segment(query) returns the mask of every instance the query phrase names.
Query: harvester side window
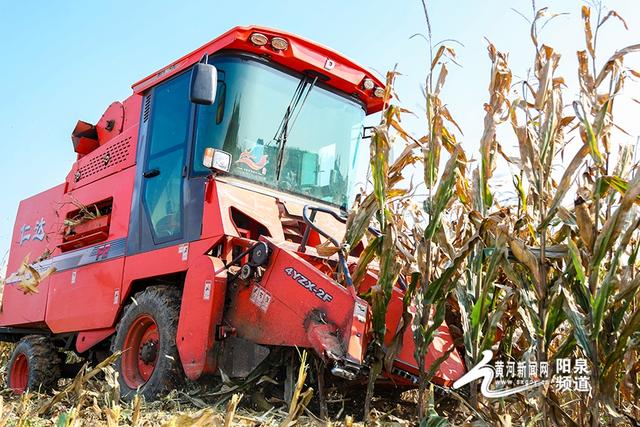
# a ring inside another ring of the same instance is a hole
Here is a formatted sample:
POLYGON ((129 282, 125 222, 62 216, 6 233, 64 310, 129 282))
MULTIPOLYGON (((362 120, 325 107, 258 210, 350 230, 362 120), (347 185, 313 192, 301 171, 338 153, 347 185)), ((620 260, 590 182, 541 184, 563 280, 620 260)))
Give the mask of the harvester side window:
POLYGON ((154 242, 158 243, 181 239, 183 230, 183 176, 182 176, 189 133, 189 124, 191 105, 188 95, 189 87, 189 73, 184 73, 156 87, 153 91, 147 155, 145 171, 154 171, 153 177, 145 179, 143 192, 144 206, 150 219, 154 242))

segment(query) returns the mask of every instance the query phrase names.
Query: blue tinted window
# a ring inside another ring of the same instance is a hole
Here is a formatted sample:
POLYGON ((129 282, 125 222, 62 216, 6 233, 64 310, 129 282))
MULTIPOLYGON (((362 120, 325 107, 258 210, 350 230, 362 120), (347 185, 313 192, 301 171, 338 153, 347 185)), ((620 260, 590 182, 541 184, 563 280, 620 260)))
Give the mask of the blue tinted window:
POLYGON ((149 218, 156 243, 179 239, 182 235, 183 212, 182 193, 183 170, 189 133, 189 123, 191 104, 189 100, 189 73, 185 73, 157 86, 152 93, 151 121, 149 126, 148 149, 145 171, 157 169, 159 175, 144 179, 144 204, 149 218))

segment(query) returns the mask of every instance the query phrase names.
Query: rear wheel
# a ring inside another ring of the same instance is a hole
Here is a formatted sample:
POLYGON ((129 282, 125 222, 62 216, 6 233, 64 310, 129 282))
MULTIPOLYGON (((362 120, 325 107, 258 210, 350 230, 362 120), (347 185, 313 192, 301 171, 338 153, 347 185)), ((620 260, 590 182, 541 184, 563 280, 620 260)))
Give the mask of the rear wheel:
POLYGON ((61 361, 59 353, 47 337, 35 335, 30 335, 21 339, 13 350, 12 354, 7 366, 7 387, 16 393, 21 394, 27 390, 34 391, 47 391, 54 387, 61 375, 60 371, 61 361))
POLYGON ((177 326, 181 300, 179 290, 165 286, 149 287, 134 296, 134 302, 127 306, 117 327, 111 351, 121 351, 122 355, 116 363, 122 398, 131 399, 138 392, 148 400, 153 400, 158 396, 172 390, 183 381, 184 375, 180 363, 176 343, 177 326))

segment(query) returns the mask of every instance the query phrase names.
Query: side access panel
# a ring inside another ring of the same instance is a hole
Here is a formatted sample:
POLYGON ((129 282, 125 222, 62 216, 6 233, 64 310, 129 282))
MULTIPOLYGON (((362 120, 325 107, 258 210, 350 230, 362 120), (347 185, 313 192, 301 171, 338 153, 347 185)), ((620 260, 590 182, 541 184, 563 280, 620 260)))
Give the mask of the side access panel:
POLYGON ((57 210, 61 219, 73 216, 78 204, 89 207, 106 200, 111 200, 108 234, 101 242, 76 249, 63 252, 52 259, 57 271, 51 278, 46 314, 46 322, 50 329, 55 333, 96 329, 112 327, 120 308, 120 297, 124 265, 124 260, 131 208, 131 197, 135 168, 130 167, 126 169, 71 191, 65 195, 64 204, 57 210))
MULTIPOLYGON (((49 327, 54 333, 88 330, 108 327, 114 324, 116 314, 120 307, 120 299, 121 281, 124 263, 124 257, 108 261, 95 263, 81 268, 66 270, 54 275, 51 280, 46 320, 49 327)), ((118 243, 124 251, 124 240, 118 243)))
MULTIPOLYGON (((0 326, 16 326, 40 323, 44 322, 50 277, 41 281, 37 288, 37 293, 27 294, 18 287, 23 277, 16 274, 25 259, 31 264, 41 257, 45 258, 48 252, 52 257, 57 251, 56 246, 60 241, 59 231, 62 226, 62 222, 56 214, 64 191, 64 184, 50 189, 44 192, 22 201, 19 206, 11 240, 10 255, 7 266, 6 279, 2 296, 2 310, 0 310, 0 326)), ((50 265, 49 261, 44 261, 35 268, 41 273, 47 270, 50 265)))
POLYGON ((199 378, 202 374, 215 372, 216 364, 213 349, 216 339, 216 329, 222 320, 227 282, 227 276, 223 263, 220 259, 206 256, 202 256, 191 264, 187 273, 183 290, 180 315, 176 339, 181 361, 186 375, 191 381, 199 378), (224 270, 216 276, 215 270, 224 270))
POLYGON ((39 292, 35 294, 26 294, 18 288, 17 283, 6 283, 4 288, 3 295, 2 315, 1 317, 0 326, 11 326, 26 325, 44 322, 49 284, 50 278, 47 278, 38 285, 39 292))

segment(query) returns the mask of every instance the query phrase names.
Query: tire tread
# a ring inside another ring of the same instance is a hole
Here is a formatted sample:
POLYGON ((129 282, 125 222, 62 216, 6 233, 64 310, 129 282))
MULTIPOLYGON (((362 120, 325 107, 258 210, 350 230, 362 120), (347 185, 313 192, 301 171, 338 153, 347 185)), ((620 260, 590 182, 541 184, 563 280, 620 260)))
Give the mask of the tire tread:
POLYGON ((13 368, 13 363, 18 353, 22 353, 27 356, 29 364, 29 377, 27 388, 32 391, 48 391, 55 387, 61 376, 61 364, 62 362, 60 354, 48 337, 40 335, 27 335, 20 340, 16 346, 8 363, 6 383, 9 389, 10 370, 13 368))
MULTIPOLYGON (((112 341, 111 348, 112 353, 119 350, 124 339, 121 335, 128 331, 121 330, 127 322, 132 321, 138 313, 138 307, 155 307, 164 318, 169 330, 163 329, 158 325, 160 331, 161 341, 165 343, 164 351, 157 356, 165 358, 165 373, 159 377, 152 375, 148 382, 141 387, 140 392, 147 400, 153 400, 158 396, 178 387, 184 380, 184 373, 179 359, 176 341, 177 326, 180 314, 181 292, 178 287, 163 285, 155 285, 138 292, 133 296, 133 300, 124 309, 116 328, 116 333, 112 341)), ((128 387, 120 373, 119 378, 122 398, 131 400, 137 391, 128 387)), ((116 363, 116 369, 121 370, 121 358, 116 363)))

